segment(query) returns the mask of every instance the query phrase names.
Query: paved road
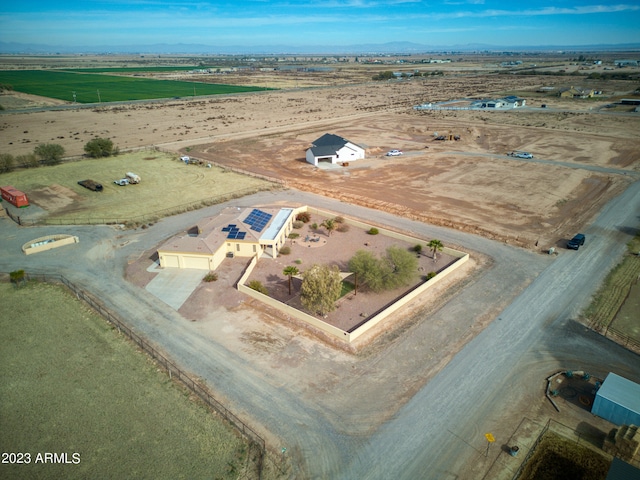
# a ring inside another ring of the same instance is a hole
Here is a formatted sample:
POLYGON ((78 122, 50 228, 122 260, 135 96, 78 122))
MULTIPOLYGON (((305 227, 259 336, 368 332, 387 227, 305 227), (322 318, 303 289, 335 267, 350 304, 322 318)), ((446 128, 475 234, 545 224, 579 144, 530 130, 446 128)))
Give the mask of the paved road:
POLYGON ((540 379, 559 368, 584 368, 603 377, 610 369, 640 382, 639 357, 575 325, 572 319, 587 302, 606 272, 616 263, 637 224, 640 207, 640 181, 607 206, 596 222, 585 231, 589 243, 577 252, 564 252, 556 259, 527 252, 461 232, 437 228, 296 191, 265 192, 229 203, 236 205, 264 204, 279 201, 298 201, 418 233, 426 238, 439 238, 446 244, 461 245, 494 258, 493 267, 429 319, 433 321, 450 321, 461 316, 486 314, 492 303, 508 304, 515 295, 512 285, 537 277, 483 332, 468 344, 435 378, 416 387, 416 393, 394 416, 381 424, 380 415, 391 408, 383 393, 401 377, 404 370, 391 366, 394 362, 410 372, 412 356, 420 358, 422 323, 393 343, 393 348, 368 358, 353 358, 353 367, 362 373, 352 380, 344 371, 344 362, 326 367, 342 379, 338 389, 357 381, 364 385, 340 394, 352 397, 348 407, 301 395, 303 379, 287 377, 287 372, 264 372, 242 354, 203 337, 195 327, 146 291, 122 281, 125 264, 176 232, 192 226, 200 217, 218 212, 222 205, 165 219, 144 231, 118 231, 110 227, 18 227, 7 219, 0 219, 0 272, 21 269, 61 273, 96 295, 185 368, 205 380, 228 406, 266 435, 275 449, 285 444, 295 464, 292 474, 298 478, 428 478, 465 478, 464 462, 477 451, 459 438, 474 439, 511 408, 501 393, 506 390, 530 394, 539 390, 540 379), (81 244, 27 257, 18 250, 24 242, 49 233, 68 233, 80 236, 81 244))

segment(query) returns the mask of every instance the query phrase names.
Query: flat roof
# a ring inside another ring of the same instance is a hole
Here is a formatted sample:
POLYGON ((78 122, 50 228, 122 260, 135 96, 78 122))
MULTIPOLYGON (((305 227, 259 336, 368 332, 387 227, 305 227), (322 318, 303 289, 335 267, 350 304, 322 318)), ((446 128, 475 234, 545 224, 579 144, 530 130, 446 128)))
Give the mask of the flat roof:
POLYGON ((278 233, 286 222, 294 210, 291 208, 282 208, 275 216, 271 222, 269 226, 260 237, 261 240, 275 240, 278 233))

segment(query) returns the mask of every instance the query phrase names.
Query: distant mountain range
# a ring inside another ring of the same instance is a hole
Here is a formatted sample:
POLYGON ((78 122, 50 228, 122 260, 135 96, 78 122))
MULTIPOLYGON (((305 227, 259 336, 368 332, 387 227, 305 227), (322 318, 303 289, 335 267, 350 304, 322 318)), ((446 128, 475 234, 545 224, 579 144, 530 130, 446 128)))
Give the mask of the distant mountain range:
POLYGON ((226 55, 369 55, 439 53, 458 52, 532 52, 541 51, 556 52, 560 51, 575 52, 617 52, 640 51, 640 43, 607 45, 555 46, 513 46, 509 47, 481 44, 454 45, 448 46, 432 46, 409 42, 395 42, 380 44, 368 44, 341 46, 297 46, 285 45, 263 46, 221 46, 197 44, 167 44, 81 47, 83 46, 58 46, 39 44, 29 44, 10 42, 0 42, 0 54, 165 54, 226 55))

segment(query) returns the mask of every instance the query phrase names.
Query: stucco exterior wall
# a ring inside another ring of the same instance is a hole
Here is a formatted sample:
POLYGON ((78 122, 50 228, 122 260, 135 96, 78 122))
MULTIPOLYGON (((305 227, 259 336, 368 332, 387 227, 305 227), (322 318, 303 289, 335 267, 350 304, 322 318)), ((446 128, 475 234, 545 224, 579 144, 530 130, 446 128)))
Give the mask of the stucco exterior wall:
POLYGON ((26 243, 22 247, 22 251, 27 255, 33 254, 76 243, 79 243, 79 237, 61 234, 59 235, 51 235, 38 238, 26 243))

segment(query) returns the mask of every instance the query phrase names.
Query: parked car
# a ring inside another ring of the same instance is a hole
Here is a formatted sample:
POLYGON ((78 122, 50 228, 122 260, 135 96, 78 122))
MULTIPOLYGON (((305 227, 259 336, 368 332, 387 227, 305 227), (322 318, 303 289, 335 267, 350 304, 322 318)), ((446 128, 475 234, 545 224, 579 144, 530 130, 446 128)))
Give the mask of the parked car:
POLYGON ((567 248, 569 249, 578 250, 580 246, 584 245, 585 241, 585 235, 580 233, 575 235, 572 239, 567 242, 567 248))
POLYGON ((535 157, 530 153, 528 152, 522 152, 514 151, 507 154, 510 156, 518 158, 531 159, 535 157))
POLYGON ((399 150, 395 149, 393 150, 389 150, 391 151, 387 152, 386 156, 399 156, 403 154, 403 152, 399 150))
POLYGON ((116 185, 123 186, 129 185, 129 180, 125 178, 121 178, 123 179, 115 180, 114 182, 116 185))

